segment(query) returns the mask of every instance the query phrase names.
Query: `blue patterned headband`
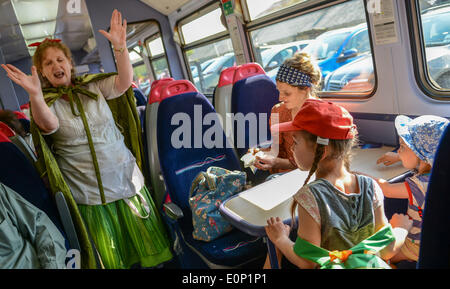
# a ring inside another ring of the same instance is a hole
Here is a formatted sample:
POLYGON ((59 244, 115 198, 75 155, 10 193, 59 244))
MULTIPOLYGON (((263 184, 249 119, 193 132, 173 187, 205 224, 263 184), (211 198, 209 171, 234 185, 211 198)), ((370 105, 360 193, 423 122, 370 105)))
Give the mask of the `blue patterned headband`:
POLYGON ((311 82, 311 78, 308 75, 297 69, 284 64, 280 66, 275 80, 283 82, 295 86, 305 86, 310 87, 312 86, 311 82))

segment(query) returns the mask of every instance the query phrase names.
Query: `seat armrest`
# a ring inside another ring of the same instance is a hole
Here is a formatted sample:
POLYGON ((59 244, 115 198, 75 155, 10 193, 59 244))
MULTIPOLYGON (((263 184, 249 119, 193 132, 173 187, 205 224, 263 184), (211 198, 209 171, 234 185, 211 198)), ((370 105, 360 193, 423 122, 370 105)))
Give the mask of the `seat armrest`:
POLYGON ((163 207, 167 216, 171 219, 176 220, 182 218, 184 215, 181 209, 175 203, 169 202, 171 203, 167 203, 163 204, 163 207))
POLYGON ((67 203, 63 194, 60 190, 55 196, 56 205, 60 216, 62 224, 66 233, 71 249, 78 249, 81 253, 81 247, 79 243, 77 235, 67 203))
POLYGON ((410 177, 414 175, 414 172, 412 171, 408 171, 398 176, 392 178, 387 181, 392 184, 395 183, 404 182, 407 177, 410 177))

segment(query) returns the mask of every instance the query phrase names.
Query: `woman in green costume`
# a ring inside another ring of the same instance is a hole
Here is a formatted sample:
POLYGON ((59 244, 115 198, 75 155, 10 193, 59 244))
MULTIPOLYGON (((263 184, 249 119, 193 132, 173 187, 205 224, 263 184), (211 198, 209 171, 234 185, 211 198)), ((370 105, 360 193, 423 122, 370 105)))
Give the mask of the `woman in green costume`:
MULTIPOLYGON (((32 75, 27 75, 12 65, 2 65, 12 80, 26 90, 30 97, 32 120, 36 124, 38 132, 33 137, 39 145, 43 134, 50 143, 53 155, 62 176, 58 182, 53 175, 54 166, 50 165, 45 150, 41 154, 46 156, 45 164, 51 187, 63 188, 68 187, 75 203, 72 214, 81 214, 82 221, 77 223, 78 227, 86 226, 98 252, 104 268, 127 268, 138 263, 143 267, 153 267, 172 258, 166 232, 145 184, 140 168, 141 164, 141 155, 135 144, 140 135, 139 121, 134 125, 136 113, 134 104, 130 105, 129 94, 133 73, 126 44, 126 20, 122 20, 122 14, 115 9, 111 18, 110 32, 99 30, 113 45, 118 74, 105 74, 75 77, 70 50, 58 40, 47 39, 40 43, 33 44, 38 47, 33 57, 32 75), (120 98, 133 109, 126 111, 125 105, 118 105, 120 98), (135 135, 128 133, 136 130, 135 135)), ((88 239, 84 236, 82 243, 86 244, 88 239)), ((85 267, 93 267, 91 263, 85 267)))

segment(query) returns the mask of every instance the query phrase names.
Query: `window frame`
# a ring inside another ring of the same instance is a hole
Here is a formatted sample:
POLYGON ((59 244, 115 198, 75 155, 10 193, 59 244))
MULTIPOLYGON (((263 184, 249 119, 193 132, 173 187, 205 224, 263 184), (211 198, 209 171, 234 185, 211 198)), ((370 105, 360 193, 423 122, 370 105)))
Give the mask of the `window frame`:
POLYGON ((178 32, 181 43, 182 48, 184 49, 187 47, 191 48, 191 46, 197 46, 202 43, 210 41, 224 36, 229 34, 227 27, 225 23, 225 31, 220 32, 187 44, 186 43, 183 35, 182 26, 215 10, 218 8, 220 8, 223 14, 223 10, 219 2, 215 3, 211 4, 210 3, 202 7, 198 10, 177 21, 176 26, 178 28, 178 32))
POLYGON ((189 80, 193 83, 194 81, 190 67, 188 57, 185 51, 208 45, 217 42, 228 39, 231 41, 231 37, 229 33, 228 28, 225 23, 226 30, 209 36, 187 44, 185 42, 182 31, 182 25, 190 22, 208 13, 213 11, 218 8, 221 8, 223 18, 223 11, 222 6, 220 0, 212 4, 208 3, 197 10, 178 20, 175 25, 180 40, 180 46, 183 58, 184 65, 185 65, 189 80))
MULTIPOLYGON (((309 2, 299 3, 282 10, 274 12, 253 21, 247 22, 244 27, 248 42, 249 52, 253 62, 257 58, 255 57, 253 41, 251 36, 251 32, 279 23, 305 15, 319 10, 324 9, 347 2, 352 0, 339 0, 329 1, 318 0, 309 2)), ((370 49, 372 57, 375 81, 373 89, 369 92, 341 92, 321 91, 317 91, 317 96, 324 99, 349 100, 355 101, 362 100, 367 100, 374 96, 378 88, 378 79, 374 49, 373 50, 374 44, 372 37, 372 28, 369 21, 370 18, 367 9, 364 9, 365 13, 367 27, 369 35, 370 49)), ((246 18, 250 15, 246 1, 244 1, 243 9, 246 10, 244 14, 246 18)), ((367 0, 359 0, 364 2, 364 7, 367 7, 367 0)), ((251 20, 247 18, 246 21, 251 20)))
POLYGON ((172 72, 167 56, 166 47, 165 47, 160 27, 158 22, 158 30, 160 30, 156 33, 151 35, 144 39, 144 46, 147 52, 147 56, 149 63, 150 68, 152 72, 155 81, 157 77, 155 70, 153 66, 153 61, 157 61, 165 57, 170 77, 172 76, 172 72), (148 43, 153 40, 157 39, 158 37, 162 39, 161 40, 163 47, 163 53, 156 56, 153 56, 148 46, 148 43))
MULTIPOLYGON (((139 66, 144 65, 144 68, 145 66, 149 79, 153 74, 154 76, 153 70, 149 71, 148 67, 145 62, 144 59, 144 57, 142 57, 142 59, 132 64, 131 64, 133 72, 133 78, 134 76, 134 71, 135 67, 139 66)), ((135 50, 133 49, 139 45, 137 43, 129 47, 127 49, 130 54, 130 51, 135 50)), ((117 63, 116 66, 117 68, 117 63)), ((111 46, 112 48, 112 45, 111 46)))
POLYGON ((420 6, 419 2, 416 0, 409 0, 406 4, 407 13, 412 16, 407 18, 409 31, 411 50, 411 55, 413 64, 415 80, 420 90, 428 97, 435 100, 444 101, 450 101, 450 88, 441 90, 436 88, 431 82, 428 72, 428 68, 425 50, 426 50, 425 45, 423 32, 422 28, 420 6))

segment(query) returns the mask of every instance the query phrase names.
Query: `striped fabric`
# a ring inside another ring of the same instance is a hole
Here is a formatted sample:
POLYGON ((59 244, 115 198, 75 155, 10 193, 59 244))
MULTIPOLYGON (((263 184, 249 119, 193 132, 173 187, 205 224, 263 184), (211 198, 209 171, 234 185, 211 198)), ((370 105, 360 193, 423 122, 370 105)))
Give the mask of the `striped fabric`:
MULTIPOLYGON (((81 214, 86 223, 90 234, 101 257, 101 261, 106 269, 128 269, 134 264, 139 263, 143 267, 153 267, 172 258, 170 250, 170 245, 161 219, 146 187, 142 187, 141 192, 151 209, 150 215, 147 219, 142 219, 135 215, 123 199, 104 205, 97 205, 93 206, 85 205, 78 205, 81 214)), ((136 207, 143 216, 147 215, 142 206, 138 195, 129 199, 136 207)))
POLYGON ((420 238, 422 222, 422 217, 420 216, 419 209, 423 210, 425 202, 425 197, 428 185, 430 174, 423 174, 421 175, 415 175, 410 178, 406 178, 406 183, 409 187, 411 192, 411 196, 409 201, 407 213, 413 220, 413 226, 409 232, 407 238, 411 239, 415 243, 420 243, 420 238))

